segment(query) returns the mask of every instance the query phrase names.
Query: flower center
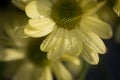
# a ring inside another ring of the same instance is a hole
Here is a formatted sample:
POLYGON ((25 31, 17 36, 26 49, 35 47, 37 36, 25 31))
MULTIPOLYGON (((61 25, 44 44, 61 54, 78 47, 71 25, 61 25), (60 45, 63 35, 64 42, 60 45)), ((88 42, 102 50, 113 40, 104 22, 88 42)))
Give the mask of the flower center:
POLYGON ((75 0, 58 0, 54 5, 53 3, 52 9, 51 16, 54 22, 56 22, 56 23, 59 27, 63 27, 69 29, 73 28, 79 23, 80 19, 81 9, 78 2, 75 0))
POLYGON ((32 40, 31 41, 29 45, 28 44, 27 58, 27 59, 35 65, 38 66, 43 67, 49 64, 49 60, 47 59, 46 54, 45 52, 40 51, 40 47, 38 46, 42 43, 39 42, 43 42, 39 40, 41 39, 34 39, 32 40), (39 43, 40 43, 40 44, 39 45, 39 43))

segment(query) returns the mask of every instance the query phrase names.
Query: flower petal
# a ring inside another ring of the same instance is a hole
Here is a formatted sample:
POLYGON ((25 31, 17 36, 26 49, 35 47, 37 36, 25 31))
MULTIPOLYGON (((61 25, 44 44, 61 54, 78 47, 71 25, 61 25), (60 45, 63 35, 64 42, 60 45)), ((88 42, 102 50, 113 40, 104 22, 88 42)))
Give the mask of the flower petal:
MULTIPOLYGON (((95 6, 89 10, 86 10, 88 11, 84 14, 83 15, 83 16, 87 16, 91 15, 95 13, 99 10, 105 5, 106 1, 103 1, 99 3, 95 6)), ((88 5, 89 5, 89 4, 88 3, 88 5)))
POLYGON ((23 64, 23 65, 14 76, 13 79, 14 80, 31 80, 31 78, 33 67, 31 64, 27 63, 23 64))
POLYGON ((80 0, 80 6, 81 8, 83 13, 87 12, 88 11, 92 8, 96 6, 97 5, 97 1, 95 0, 80 0))
POLYGON ((29 35, 27 36, 36 37, 41 37, 49 34, 54 28, 54 26, 46 26, 42 27, 44 26, 38 26, 42 28, 38 30, 39 29, 34 29, 32 26, 28 25, 26 25, 24 30, 25 34, 29 35))
POLYGON ((13 49, 5 49, 7 50, 3 50, 0 55, 2 55, 0 57, 0 61, 11 61, 15 60, 24 59, 25 56, 21 51, 13 49))
POLYGON ((52 66, 53 71, 55 74, 58 80, 72 80, 72 76, 71 75, 69 71, 68 73, 68 71, 64 66, 62 63, 58 62, 55 62, 57 63, 53 65, 55 66, 52 66))
POLYGON ((25 6, 32 0, 12 0, 12 3, 16 6, 22 10, 24 10, 25 6))
POLYGON ((64 29, 63 28, 59 29, 59 30, 56 34, 51 41, 51 42, 48 47, 49 48, 48 55, 47 54, 48 59, 54 60, 59 57, 63 55, 65 50, 64 51, 64 46, 62 45, 63 43, 63 39, 64 29))
POLYGON ((106 23, 94 17, 83 17, 81 20, 80 24, 82 27, 92 31, 93 32, 99 36, 106 39, 112 37, 112 30, 109 24, 106 23))
POLYGON ((49 1, 50 0, 35 0, 37 1, 33 1, 26 6, 25 10, 27 15, 31 18, 38 18, 49 17, 50 15, 49 16, 50 9, 52 5, 49 1))
POLYGON ((48 18, 44 18, 40 19, 30 19, 29 21, 29 25, 33 28, 39 30, 45 30, 43 29, 47 30, 50 30, 54 28, 55 23, 51 20, 48 18))
POLYGON ((78 38, 75 33, 76 33, 75 30, 69 30, 65 29, 64 38, 63 39, 64 41, 62 45, 64 46, 65 52, 66 54, 74 56, 78 56, 82 50, 82 43, 78 38))
POLYGON ((81 63, 80 64, 80 59, 77 57, 75 57, 67 55, 62 55, 64 56, 60 57, 60 60, 64 61, 75 64, 76 65, 80 65, 81 63))
POLYGON ((116 12, 119 17, 120 15, 120 0, 116 0, 116 2, 113 8, 115 12, 116 12))
POLYGON ((100 38, 100 37, 93 33, 83 29, 84 28, 80 28, 76 30, 78 31, 77 32, 79 37, 83 42, 84 44, 88 46, 92 49, 93 49, 97 52, 102 54, 106 52, 106 48, 103 42, 100 38))
POLYGON ((99 60, 98 53, 95 51, 84 45, 84 48, 81 54, 81 55, 84 59, 85 60, 89 63, 92 64, 98 64, 99 60))

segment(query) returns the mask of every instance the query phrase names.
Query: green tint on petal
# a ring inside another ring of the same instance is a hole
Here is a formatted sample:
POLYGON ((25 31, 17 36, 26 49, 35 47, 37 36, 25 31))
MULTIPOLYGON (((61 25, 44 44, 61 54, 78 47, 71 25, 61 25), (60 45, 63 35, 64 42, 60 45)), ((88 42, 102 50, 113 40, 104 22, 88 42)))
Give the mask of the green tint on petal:
POLYGON ((35 0, 37 1, 32 1, 31 3, 27 5, 26 10, 25 8, 27 15, 31 18, 36 18, 49 17, 49 12, 52 5, 48 0, 35 0))
POLYGON ((58 62, 55 63, 57 64, 52 64, 55 66, 53 67, 52 68, 54 73, 58 80, 74 80, 72 79, 72 75, 71 75, 69 71, 68 73, 68 71, 62 63, 58 62))
POLYGON ((95 64, 93 65, 98 64, 99 60, 99 57, 97 52, 84 45, 84 48, 81 54, 81 55, 84 59, 85 60, 90 64, 95 64))
POLYGON ((112 36, 112 30, 109 24, 106 23, 96 18, 92 17, 83 17, 81 20, 80 24, 82 27, 92 31, 93 32, 99 36, 105 39, 111 38, 112 36))
POLYGON ((79 30, 77 30, 77 32, 79 36, 79 37, 83 42, 84 44, 88 46, 92 49, 93 49, 97 52, 101 54, 104 54, 106 52, 106 48, 103 42, 100 38, 100 37, 93 33, 83 29, 79 28, 79 30))

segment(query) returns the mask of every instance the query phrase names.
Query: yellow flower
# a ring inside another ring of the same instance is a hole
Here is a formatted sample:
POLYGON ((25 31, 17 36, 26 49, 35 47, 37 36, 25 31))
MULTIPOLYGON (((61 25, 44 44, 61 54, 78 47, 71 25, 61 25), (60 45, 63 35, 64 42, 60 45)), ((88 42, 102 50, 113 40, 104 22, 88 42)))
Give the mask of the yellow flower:
POLYGON ((24 52, 15 48, 8 48, 4 49, 4 53, 2 54, 1 52, 0 57, 1 55, 0 61, 5 61, 9 62, 15 60, 23 60, 23 63, 22 64, 16 72, 14 76, 13 75, 13 80, 54 80, 53 77, 53 73, 54 75, 54 77, 58 80, 73 80, 72 76, 71 74, 63 63, 64 62, 68 63, 69 64, 73 63, 75 67, 76 66, 81 66, 80 64, 80 60, 78 58, 66 55, 63 56, 55 61, 48 60, 46 57, 46 53, 43 52, 39 50, 39 44, 40 39, 33 39, 29 42, 27 40, 26 44, 28 42, 29 44, 27 45, 29 46, 25 47, 25 51, 24 52))
POLYGON ((120 0, 116 0, 115 4, 113 10, 114 8, 114 11, 118 14, 116 15, 120 16, 120 0))
POLYGON ((28 17, 30 18, 28 22, 28 25, 25 27, 24 32, 28 35, 32 37, 42 37, 48 35, 41 45, 40 48, 42 51, 47 52, 48 52, 48 56, 47 54, 48 59, 54 59, 63 55, 64 53, 70 55, 74 56, 78 56, 81 52, 81 56, 87 61, 92 64, 97 64, 99 60, 98 56, 98 52, 102 54, 106 52, 106 48, 103 42, 99 37, 104 38, 106 39, 111 37, 112 35, 112 31, 109 25, 109 24, 106 23, 97 18, 92 16, 93 15, 106 3, 104 2, 100 2, 102 3, 97 4, 96 0, 36 0, 31 2, 26 6, 25 10, 28 17), (91 60, 93 61, 89 61, 89 57, 91 60))

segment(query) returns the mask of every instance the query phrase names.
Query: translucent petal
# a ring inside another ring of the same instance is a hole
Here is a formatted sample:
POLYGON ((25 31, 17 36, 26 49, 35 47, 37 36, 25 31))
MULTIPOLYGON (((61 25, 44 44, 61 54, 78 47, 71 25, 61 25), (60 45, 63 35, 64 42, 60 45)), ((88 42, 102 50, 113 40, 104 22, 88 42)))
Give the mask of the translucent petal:
POLYGON ((29 25, 33 28, 39 30, 41 30, 41 32, 46 30, 47 31, 48 29, 48 33, 50 29, 51 31, 54 27, 55 23, 51 20, 49 18, 45 18, 39 19, 41 18, 37 19, 30 19, 29 21, 29 25))
POLYGON ((27 5, 25 10, 27 15, 31 18, 38 18, 49 17, 49 15, 50 9, 52 5, 49 1, 50 0, 35 0, 37 1, 33 1, 27 5))
POLYGON ((89 63, 92 64, 98 64, 99 60, 98 53, 95 51, 84 45, 84 48, 81 54, 81 55, 84 59, 85 60, 89 63))
POLYGON ((106 48, 103 42, 100 38, 100 37, 93 33, 83 29, 79 28, 78 30, 77 28, 77 32, 79 37, 83 42, 84 44, 88 46, 92 49, 93 49, 97 52, 102 54, 106 52, 106 48))
POLYGON ((10 61, 17 60, 24 59, 25 56, 22 51, 17 50, 13 49, 5 49, 7 50, 3 50, 0 55, 0 61, 10 61))
POLYGON ((64 39, 63 37, 64 42, 63 45, 65 49, 65 53, 69 55, 76 56, 78 56, 80 53, 82 49, 82 43, 77 37, 75 33, 77 33, 73 30, 67 30, 66 28, 64 35, 64 39))
POLYGON ((31 64, 27 63, 24 63, 26 64, 22 64, 24 65, 19 69, 15 75, 14 74, 13 80, 31 80, 31 78, 33 67, 31 64))
POLYGON ((56 62, 56 65, 55 63, 53 67, 52 65, 52 69, 54 73, 58 80, 72 80, 72 75, 71 77, 70 71, 69 73, 67 69, 66 69, 62 63, 58 62, 56 62))
MULTIPOLYGON (((41 37, 47 35, 53 30, 54 26, 50 26, 50 29, 49 26, 45 26, 42 28, 40 29, 42 30, 35 29, 30 26, 31 25, 26 25, 24 30, 25 34, 29 35, 27 36, 36 37, 41 37)), ((41 26, 40 25, 40 27, 41 27, 41 26)))
POLYGON ((106 39, 112 37, 112 30, 109 24, 106 23, 96 18, 92 17, 83 17, 81 20, 80 24, 82 27, 92 31, 93 32, 99 36, 106 39))

